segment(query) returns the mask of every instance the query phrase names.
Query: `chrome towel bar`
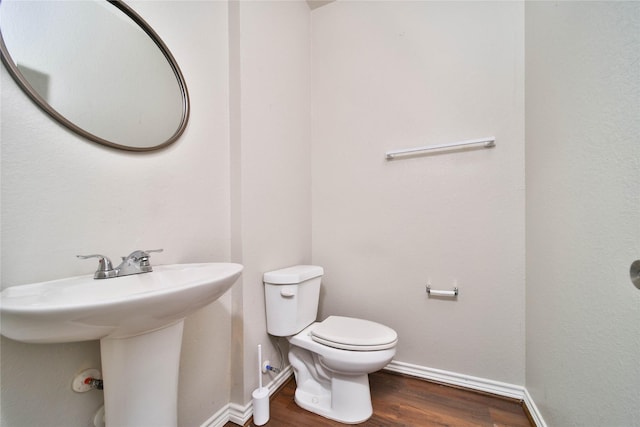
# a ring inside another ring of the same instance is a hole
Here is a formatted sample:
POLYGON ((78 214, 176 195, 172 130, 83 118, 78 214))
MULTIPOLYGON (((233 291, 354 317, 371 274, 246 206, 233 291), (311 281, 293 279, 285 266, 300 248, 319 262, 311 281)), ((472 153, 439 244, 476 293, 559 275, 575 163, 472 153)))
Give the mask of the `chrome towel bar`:
POLYGON ((459 292, 457 287, 454 287, 453 291, 443 290, 435 290, 431 289, 430 285, 426 285, 426 291, 429 296, 433 296, 452 297, 457 297, 459 292))
POLYGON ((415 154, 428 151, 442 149, 452 148, 456 147, 480 144, 484 144, 484 148, 490 148, 495 147, 495 137, 490 137, 461 141, 453 143, 427 146, 405 149, 390 151, 386 153, 386 160, 392 160, 398 156, 411 154, 415 154))

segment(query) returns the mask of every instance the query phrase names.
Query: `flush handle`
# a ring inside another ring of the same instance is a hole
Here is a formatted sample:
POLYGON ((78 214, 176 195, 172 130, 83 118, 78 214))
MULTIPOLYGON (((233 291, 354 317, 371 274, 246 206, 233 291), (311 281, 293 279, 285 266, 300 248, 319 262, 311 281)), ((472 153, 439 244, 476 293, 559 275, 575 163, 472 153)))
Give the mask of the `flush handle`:
POLYGON ((294 287, 290 287, 286 286, 282 288, 280 292, 281 296, 287 298, 292 298, 296 296, 296 288, 294 287))

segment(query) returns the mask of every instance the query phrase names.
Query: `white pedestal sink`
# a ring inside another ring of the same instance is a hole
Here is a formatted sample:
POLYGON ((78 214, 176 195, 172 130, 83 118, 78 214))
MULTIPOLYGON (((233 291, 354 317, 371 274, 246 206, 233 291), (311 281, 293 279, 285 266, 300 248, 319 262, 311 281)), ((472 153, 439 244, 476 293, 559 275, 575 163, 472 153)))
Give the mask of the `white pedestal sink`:
POLYGON ((207 263, 155 266, 153 272, 96 281, 91 275, 7 288, 0 293, 1 333, 6 337, 28 343, 59 343, 99 339, 101 345, 102 369, 104 384, 106 427, 177 427, 177 400, 178 372, 184 317, 217 299, 233 285, 242 272, 242 265, 230 263, 207 263))

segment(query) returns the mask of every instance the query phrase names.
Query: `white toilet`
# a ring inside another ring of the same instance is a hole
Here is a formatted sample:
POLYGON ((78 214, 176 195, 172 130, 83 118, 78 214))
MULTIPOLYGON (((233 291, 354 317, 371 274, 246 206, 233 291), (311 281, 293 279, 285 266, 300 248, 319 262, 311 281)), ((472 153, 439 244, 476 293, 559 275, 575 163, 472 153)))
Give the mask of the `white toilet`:
POLYGON ((330 419, 349 424, 361 423, 372 416, 372 408, 368 374, 381 369, 391 361, 396 351, 397 333, 389 327, 370 321, 347 317, 331 316, 321 322, 316 322, 321 280, 324 271, 320 266, 300 265, 264 273, 267 322, 267 330, 271 335, 286 337, 290 342, 289 360, 295 373, 296 383, 295 401, 300 407, 330 419))

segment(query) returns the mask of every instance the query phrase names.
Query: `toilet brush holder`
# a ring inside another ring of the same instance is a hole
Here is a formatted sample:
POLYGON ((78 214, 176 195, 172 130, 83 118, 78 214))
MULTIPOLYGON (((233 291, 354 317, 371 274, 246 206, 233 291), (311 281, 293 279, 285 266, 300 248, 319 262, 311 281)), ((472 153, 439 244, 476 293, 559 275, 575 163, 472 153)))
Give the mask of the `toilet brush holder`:
POLYGON ((261 387, 254 390, 252 394, 253 410, 253 423, 258 426, 261 426, 267 423, 269 420, 270 413, 269 412, 269 389, 266 387, 261 387))

